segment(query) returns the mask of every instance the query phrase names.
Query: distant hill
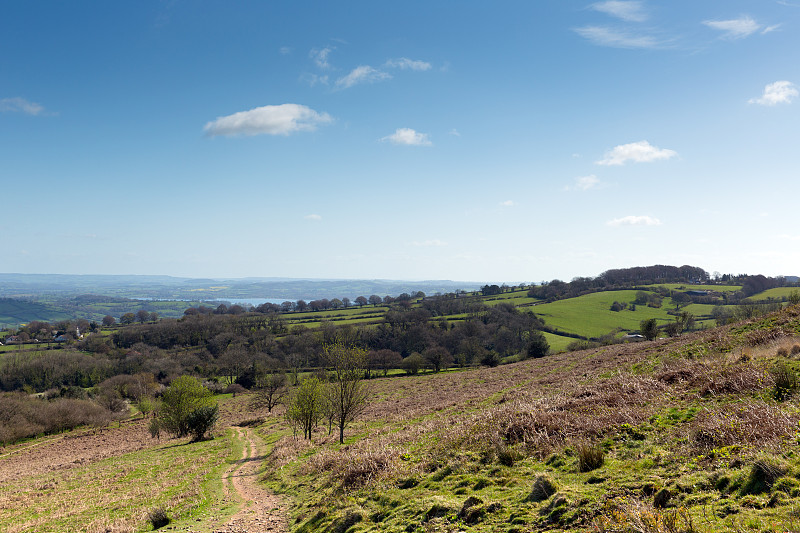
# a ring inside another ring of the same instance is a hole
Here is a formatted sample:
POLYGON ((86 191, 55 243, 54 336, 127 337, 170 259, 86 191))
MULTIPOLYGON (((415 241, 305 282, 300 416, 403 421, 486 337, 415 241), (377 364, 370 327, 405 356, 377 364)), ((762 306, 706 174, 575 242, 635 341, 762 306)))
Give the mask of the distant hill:
POLYGON ((102 275, 0 274, 0 297, 28 297, 47 296, 58 297, 75 296, 87 293, 126 298, 186 300, 240 298, 289 299, 287 300, 354 297, 375 294, 382 296, 421 291, 427 294, 453 292, 459 290, 474 290, 479 287, 480 283, 445 280, 427 280, 419 281, 391 280, 259 278, 232 279, 228 278, 200 279, 163 276, 102 275))
POLYGON ((4 298, 0 298, 0 328, 7 327, 15 327, 20 324, 27 323, 33 320, 40 320, 50 322, 64 320, 71 318, 69 314, 45 304, 22 300, 4 298))

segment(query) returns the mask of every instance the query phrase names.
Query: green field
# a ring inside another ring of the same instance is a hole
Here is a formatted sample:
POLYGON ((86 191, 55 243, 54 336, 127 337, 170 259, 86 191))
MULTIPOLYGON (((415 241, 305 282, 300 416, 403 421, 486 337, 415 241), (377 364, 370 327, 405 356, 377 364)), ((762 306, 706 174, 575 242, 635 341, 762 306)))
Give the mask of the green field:
POLYGON ((665 283, 667 284, 647 285, 642 287, 652 288, 663 287, 672 290, 688 291, 689 290, 702 290, 718 292, 735 292, 741 290, 742 287, 737 285, 700 285, 681 283, 665 283))
POLYGON ((617 312, 611 311, 610 307, 614 301, 629 303, 636 298, 636 290, 624 290, 622 291, 610 291, 594 293, 578 297, 537 305, 532 309, 536 315, 544 319, 546 324, 559 330, 588 337, 600 337, 618 329, 625 331, 638 331, 642 320, 656 318, 661 325, 674 320, 666 311, 670 308, 671 302, 670 298, 665 298, 662 307, 657 309, 637 304, 635 312, 628 309, 617 312))
POLYGON ((770 300, 768 299, 779 300, 788 299, 792 292, 800 292, 800 288, 796 287, 776 287, 778 288, 769 289, 760 293, 758 293, 750 297, 750 300, 770 300))

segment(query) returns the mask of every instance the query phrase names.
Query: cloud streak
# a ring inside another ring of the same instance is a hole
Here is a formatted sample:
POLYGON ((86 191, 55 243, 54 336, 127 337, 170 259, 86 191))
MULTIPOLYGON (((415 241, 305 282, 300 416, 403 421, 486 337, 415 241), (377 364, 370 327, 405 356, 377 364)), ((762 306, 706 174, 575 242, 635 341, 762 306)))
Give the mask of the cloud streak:
POLYGON ((395 133, 382 138, 381 141, 387 141, 397 145, 422 146, 431 146, 432 144, 428 134, 418 132, 410 128, 398 128, 395 133))
POLYGON ((569 191, 586 191, 594 189, 600 188, 601 184, 600 180, 594 175, 590 175, 586 176, 580 177, 575 178, 575 183, 564 188, 569 191))
POLYGON ((607 0, 609 1, 600 2, 593 4, 590 7, 595 10, 619 18, 628 22, 644 22, 648 18, 643 9, 642 2, 637 1, 607 0))
POLYGON ((274 135, 288 135, 302 131, 314 131, 318 126, 333 122, 331 116, 326 113, 320 113, 306 106, 295 104, 281 104, 264 106, 222 117, 207 123, 203 128, 208 136, 251 136, 263 134, 274 135))
POLYGON ((651 36, 647 35, 629 33, 605 26, 586 26, 573 29, 577 34, 596 45, 619 48, 641 48, 648 49, 661 47, 662 43, 651 36))
POLYGON ((414 60, 403 57, 404 58, 392 59, 389 60, 383 65, 388 68, 398 68, 402 70, 427 71, 431 69, 432 65, 426 61, 414 60))
POLYGON ((0 112, 22 113, 34 116, 40 115, 44 113, 44 107, 38 103, 32 102, 20 97, 16 97, 12 98, 6 98, 0 99, 0 112))
POLYGON ((659 219, 648 216, 635 216, 632 215, 614 219, 607 222, 606 225, 613 227, 630 226, 659 226, 663 224, 659 219))
POLYGON ((778 104, 788 104, 800 94, 796 86, 792 83, 788 81, 779 81, 766 85, 763 94, 758 98, 751 98, 748 102, 752 104, 757 104, 767 106, 774 106, 778 104))
POLYGON ((607 166, 620 166, 630 161, 639 163, 670 159, 677 156, 677 152, 669 149, 661 149, 651 145, 647 140, 616 146, 611 151, 607 152, 602 160, 596 161, 596 164, 607 166))
MULTIPOLYGON (((702 23, 711 28, 722 32, 722 38, 732 40, 745 38, 761 30, 764 27, 749 16, 743 16, 737 19, 721 20, 707 20, 702 23)), ((775 29, 773 26, 770 30, 775 29)))
POLYGON ((359 84, 368 83, 372 83, 393 78, 390 74, 376 69, 367 65, 361 65, 352 70, 349 74, 338 79, 335 84, 338 89, 346 89, 359 84))

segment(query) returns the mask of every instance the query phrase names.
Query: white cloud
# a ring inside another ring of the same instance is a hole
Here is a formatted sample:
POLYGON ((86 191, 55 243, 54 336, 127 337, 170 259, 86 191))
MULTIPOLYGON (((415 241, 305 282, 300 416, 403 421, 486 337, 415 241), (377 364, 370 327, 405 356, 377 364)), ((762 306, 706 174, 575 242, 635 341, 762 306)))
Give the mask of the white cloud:
POLYGON ((328 61, 328 57, 334 48, 327 47, 320 49, 313 49, 309 52, 309 56, 319 68, 326 69, 330 68, 330 64, 328 61))
POLYGON ((20 97, 16 97, 12 98, 6 98, 0 99, 0 112, 18 112, 36 116, 42 114, 44 111, 44 107, 38 103, 32 102, 20 97))
POLYGON ((227 136, 244 135, 249 136, 262 134, 279 135, 287 135, 301 131, 314 131, 318 125, 330 123, 333 119, 326 113, 319 113, 305 106, 296 104, 281 104, 264 106, 222 117, 207 123, 204 127, 204 131, 211 136, 223 135, 227 136))
POLYGON ((662 225, 662 222, 656 218, 648 216, 631 216, 633 215, 611 220, 606 223, 609 226, 615 227, 624 226, 657 226, 662 225))
POLYGON ((438 239, 429 239, 431 240, 419 241, 414 241, 410 243, 410 245, 420 247, 438 247, 447 246, 447 243, 438 239))
POLYGON ((449 131, 449 135, 460 137, 461 135, 459 131, 456 129, 454 128, 449 131))
POLYGON ((391 79, 391 75, 373 68, 373 67, 366 65, 355 67, 349 74, 340 78, 336 81, 336 88, 345 89, 361 83, 372 83, 387 79, 391 79))
POLYGON ((388 141, 394 144, 403 145, 428 146, 432 145, 428 134, 420 133, 410 128, 398 128, 394 134, 382 138, 381 141, 388 141))
POLYGON ((431 69, 432 65, 427 62, 419 60, 414 60, 407 58, 401 58, 397 59, 390 59, 385 63, 385 67, 390 68, 398 68, 404 70, 426 71, 431 69))
POLYGON ((292 49, 290 47, 286 46, 283 46, 279 48, 279 53, 282 55, 287 55, 291 54, 292 49))
POLYGON ((762 35, 770 33, 774 31, 776 31, 783 25, 781 24, 778 24, 770 26, 764 28, 761 32, 762 35))
POLYGON ((575 183, 566 187, 565 190, 585 191, 599 188, 601 184, 600 180, 594 175, 587 175, 589 176, 577 177, 575 179, 575 183))
POLYGON ((738 39, 747 37, 760 30, 763 26, 748 16, 743 16, 737 19, 723 20, 714 20, 704 21, 703 24, 709 27, 723 32, 722 37, 728 39, 738 39))
POLYGON ((584 26, 586 27, 575 28, 574 31, 594 44, 605 46, 620 48, 657 48, 662 44, 651 36, 631 34, 606 27, 600 26, 584 26))
POLYGON ((604 159, 595 162, 599 165, 624 165, 627 161, 642 162, 649 162, 668 159, 677 156, 677 152, 669 149, 661 149, 651 145, 645 140, 641 141, 617 146, 605 155, 604 159))
POLYGON ((310 214, 305 216, 304 215, 304 219, 309 220, 318 221, 322 219, 322 218, 320 215, 316 214, 310 214))
POLYGON ((794 98, 800 94, 796 86, 792 83, 788 81, 779 81, 766 85, 762 97, 750 99, 748 103, 753 103, 762 105, 771 106, 783 103, 791 103, 794 98))
POLYGON ((609 1, 599 2, 591 5, 592 9, 608 14, 629 22, 642 22, 647 19, 647 15, 643 10, 642 2, 636 1, 608 0, 609 1))
POLYGON ((312 73, 308 73, 301 76, 301 80, 307 83, 312 87, 318 84, 323 85, 328 85, 329 81, 329 75, 319 75, 312 73))
POLYGON ((500 205, 506 207, 510 207, 516 205, 514 201, 512 200, 508 200, 501 202, 500 205))

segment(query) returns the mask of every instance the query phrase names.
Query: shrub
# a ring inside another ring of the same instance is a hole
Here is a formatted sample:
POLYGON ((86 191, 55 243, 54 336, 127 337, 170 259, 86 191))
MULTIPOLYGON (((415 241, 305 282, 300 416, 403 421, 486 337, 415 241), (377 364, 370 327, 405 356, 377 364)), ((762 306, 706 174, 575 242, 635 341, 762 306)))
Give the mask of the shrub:
MULTIPOLYGON (((211 421, 210 416, 212 412, 216 413, 215 408, 210 411, 206 409, 217 406, 211 398, 211 393, 195 378, 191 376, 180 376, 165 391, 162 398, 162 405, 158 418, 161 424, 161 428, 178 437, 183 437, 191 434, 196 435, 196 429, 211 421), (193 417, 194 429, 189 424, 189 417, 193 417)), ((215 415, 212 420, 217 420, 215 415)))
POLYGON ((794 344, 789 352, 793 355, 795 355, 800 354, 800 344, 794 344))
POLYGON ((784 476, 788 470, 784 465, 780 464, 769 458, 763 458, 755 461, 751 468, 750 474, 746 482, 742 487, 741 492, 743 495, 750 494, 758 494, 769 491, 778 479, 784 476))
POLYGON ((547 475, 538 475, 535 479, 530 493, 526 499, 527 501, 536 502, 544 501, 557 492, 557 486, 547 475))
POLYGON ((596 469, 604 465, 605 453, 602 447, 599 443, 590 443, 586 442, 579 444, 576 448, 578 463, 578 468, 580 472, 588 472, 596 469))
POLYGON ((537 330, 535 330, 530 332, 527 349, 527 356, 531 358, 537 358, 546 356, 550 349, 549 343, 547 342, 546 338, 542 332, 537 330))
POLYGON ((795 372, 785 364, 781 363, 773 368, 771 372, 774 381, 773 396, 776 400, 781 401, 788 399, 798 386, 797 376, 795 372))
POLYGON ((417 374, 419 370, 424 364, 424 360, 421 354, 414 352, 402 361, 402 365, 405 370, 407 374, 412 375, 417 374))
POLYGON ((148 522, 150 522, 154 530, 165 526, 169 524, 171 520, 164 508, 160 507, 155 508, 148 512, 148 522))
POLYGON ((212 430, 218 419, 218 405, 203 406, 198 408, 189 413, 186 421, 189 432, 193 437, 193 441, 200 441, 204 439, 207 433, 212 430))

